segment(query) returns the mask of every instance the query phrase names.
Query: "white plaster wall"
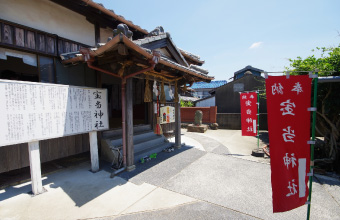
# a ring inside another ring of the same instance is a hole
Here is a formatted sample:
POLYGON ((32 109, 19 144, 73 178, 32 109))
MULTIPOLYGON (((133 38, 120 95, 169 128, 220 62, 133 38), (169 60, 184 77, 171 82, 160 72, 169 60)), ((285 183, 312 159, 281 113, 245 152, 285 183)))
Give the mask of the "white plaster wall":
POLYGON ((196 107, 206 107, 215 106, 215 96, 210 98, 209 98, 202 101, 200 101, 196 103, 196 107))
POLYGON ((94 25, 87 21, 85 17, 50 1, 46 0, 0 0, 0 18, 6 20, 53 34, 56 34, 62 37, 92 46, 95 46, 95 36, 94 25))

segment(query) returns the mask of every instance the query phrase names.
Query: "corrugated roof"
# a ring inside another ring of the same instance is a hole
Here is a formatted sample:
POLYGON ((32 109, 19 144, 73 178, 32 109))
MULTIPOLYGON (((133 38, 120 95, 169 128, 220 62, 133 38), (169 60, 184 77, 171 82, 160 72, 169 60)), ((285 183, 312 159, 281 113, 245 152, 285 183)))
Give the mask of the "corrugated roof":
POLYGON ((225 80, 219 80, 215 81, 211 81, 210 83, 204 82, 197 82, 193 83, 193 85, 189 88, 196 89, 207 89, 205 88, 210 89, 217 88, 226 84, 228 82, 225 80))

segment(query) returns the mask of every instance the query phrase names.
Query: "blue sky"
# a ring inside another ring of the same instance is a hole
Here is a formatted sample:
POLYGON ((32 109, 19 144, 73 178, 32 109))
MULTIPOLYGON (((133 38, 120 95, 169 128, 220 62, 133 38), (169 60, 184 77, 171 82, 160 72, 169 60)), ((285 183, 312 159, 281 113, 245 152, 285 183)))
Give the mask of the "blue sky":
POLYGON ((337 46, 340 42, 340 0, 299 0, 295 1, 287 0, 265 0, 237 0, 233 1, 213 0, 173 0, 169 1, 143 0, 128 0, 124 1, 110 0, 94 0, 108 8, 114 10, 118 14, 149 31, 153 30, 157 26, 163 26, 166 32, 170 32, 171 36, 177 47, 200 56, 206 62, 202 67, 209 70, 209 75, 215 76, 215 80, 228 80, 237 71, 248 65, 267 71, 283 71, 285 66, 289 66, 288 58, 305 57, 312 54, 311 50, 318 46, 337 46))

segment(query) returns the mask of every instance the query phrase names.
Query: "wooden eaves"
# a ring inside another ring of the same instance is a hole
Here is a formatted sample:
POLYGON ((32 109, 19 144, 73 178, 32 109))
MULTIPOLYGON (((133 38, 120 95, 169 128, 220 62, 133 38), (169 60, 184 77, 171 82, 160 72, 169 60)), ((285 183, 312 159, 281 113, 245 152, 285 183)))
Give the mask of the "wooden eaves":
MULTIPOLYGON (((108 53, 109 51, 117 49, 118 44, 124 44, 128 48, 143 56, 147 60, 152 60, 153 55, 144 49, 134 43, 123 34, 119 34, 107 43, 99 48, 95 50, 88 50, 89 55, 93 58, 98 57, 105 56, 105 53, 108 53)), ((178 72, 183 75, 183 76, 187 74, 192 80, 190 81, 204 81, 209 82, 214 79, 214 78, 190 69, 184 66, 176 64, 165 59, 161 58, 157 65, 163 65, 169 69, 173 69, 175 73, 178 72)), ((75 57, 62 61, 63 64, 69 64, 81 62, 85 62, 87 60, 83 54, 79 56, 75 57)), ((161 71, 162 72, 153 72, 156 74, 160 74, 166 77, 165 73, 161 71)))

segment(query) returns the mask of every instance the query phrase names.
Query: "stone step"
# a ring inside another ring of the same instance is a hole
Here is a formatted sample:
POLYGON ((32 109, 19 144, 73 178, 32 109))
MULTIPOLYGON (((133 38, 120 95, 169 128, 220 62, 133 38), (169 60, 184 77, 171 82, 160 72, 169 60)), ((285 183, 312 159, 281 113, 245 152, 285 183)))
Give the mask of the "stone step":
POLYGON ((148 148, 146 148, 139 152, 134 154, 134 164, 136 164, 140 162, 141 158, 148 156, 149 156, 154 153, 158 153, 162 152, 162 150, 166 148, 171 146, 172 144, 173 143, 164 142, 155 146, 151 146, 148 148))
MULTIPOLYGON (((157 135, 153 133, 155 132, 148 130, 150 131, 143 131, 138 133, 133 136, 133 141, 134 145, 135 145, 144 141, 151 140, 157 137, 157 135)), ((121 146, 122 144, 122 137, 121 137, 117 139, 109 139, 108 143, 109 143, 110 146, 121 146)))
MULTIPOLYGON (((105 139, 109 138, 112 139, 117 139, 122 137, 122 129, 120 128, 116 129, 114 129, 107 131, 103 131, 102 134, 102 138, 105 139)), ((134 129, 134 134, 136 133, 140 133, 146 131, 150 131, 151 129, 151 125, 149 124, 145 125, 138 125, 134 126, 133 131, 134 129)))
POLYGON ((165 138, 162 136, 158 136, 156 135, 151 138, 147 139, 143 139, 145 140, 138 142, 140 143, 134 143, 134 150, 135 154, 136 154, 144 150, 144 149, 148 149, 153 147, 154 146, 158 146, 160 144, 165 143, 165 138))
MULTIPOLYGON (((163 135, 160 136, 155 134, 151 129, 150 125, 146 126, 138 126, 134 127, 134 134, 133 138, 135 162, 136 163, 140 161, 141 157, 148 156, 151 154, 160 152, 167 147, 171 146, 171 143, 168 143, 163 135)), ((121 129, 115 129, 117 130, 112 130, 106 133, 105 137, 102 138, 101 157, 105 160, 109 162, 115 161, 117 157, 117 152, 112 152, 111 148, 116 147, 122 147, 122 140, 121 133, 121 129)))

